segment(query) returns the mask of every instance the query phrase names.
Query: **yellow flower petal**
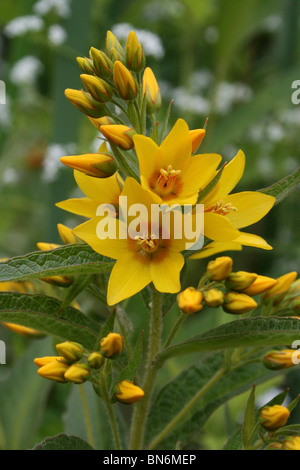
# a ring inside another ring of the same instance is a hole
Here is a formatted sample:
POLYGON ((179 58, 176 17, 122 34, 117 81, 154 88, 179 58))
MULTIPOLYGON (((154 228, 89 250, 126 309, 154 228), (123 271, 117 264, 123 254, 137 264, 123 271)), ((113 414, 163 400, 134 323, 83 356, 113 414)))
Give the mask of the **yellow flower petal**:
POLYGON ((84 194, 89 198, 99 202, 99 204, 102 203, 118 204, 118 199, 121 192, 120 186, 118 182, 118 177, 116 173, 110 177, 106 178, 94 178, 76 170, 74 172, 74 176, 77 184, 84 194))
POLYGON ((75 199, 70 199, 56 203, 56 206, 62 209, 78 215, 80 215, 89 218, 94 218, 96 215, 97 209, 99 205, 99 201, 92 200, 88 198, 73 198, 75 199))
POLYGON ((267 250, 272 250, 273 248, 262 238, 254 234, 246 233, 241 231, 239 237, 234 240, 234 242, 247 246, 251 246, 267 250))
POLYGON ((161 167, 162 158, 160 150, 156 143, 150 138, 142 135, 134 135, 133 139, 139 163, 140 174, 143 175, 146 184, 148 184, 149 179, 158 168, 158 171, 161 167))
POLYGON ((160 148, 162 156, 162 164, 161 168, 164 168, 170 165, 177 170, 182 169, 188 162, 191 156, 192 150, 192 141, 187 123, 182 119, 178 119, 172 129, 168 135, 161 144, 160 148))
POLYGON ((219 241, 224 241, 235 240, 239 236, 239 232, 226 217, 221 215, 210 212, 204 213, 204 233, 206 237, 212 240, 219 241))
POLYGON ((241 251, 242 249, 242 245, 235 242, 212 242, 204 247, 198 252, 190 256, 189 259, 200 259, 208 257, 224 251, 241 251))
POLYGON ((180 281, 180 272, 184 264, 184 258, 181 253, 176 252, 165 249, 161 249, 152 259, 150 264, 151 278, 153 282, 156 289, 161 292, 174 293, 178 292, 181 288, 180 281))
POLYGON ((180 192, 180 196, 184 197, 190 195, 194 193, 198 193, 198 190, 204 189, 214 176, 217 168, 222 159, 221 155, 213 154, 200 154, 202 155, 197 155, 191 158, 187 168, 182 172, 182 188, 180 192))
POLYGON ((231 221, 236 228, 241 228, 249 226, 262 219, 270 210, 273 206, 276 200, 274 197, 258 192, 248 191, 229 195, 223 199, 225 205, 230 202, 238 211, 232 211, 226 215, 226 218, 231 221))

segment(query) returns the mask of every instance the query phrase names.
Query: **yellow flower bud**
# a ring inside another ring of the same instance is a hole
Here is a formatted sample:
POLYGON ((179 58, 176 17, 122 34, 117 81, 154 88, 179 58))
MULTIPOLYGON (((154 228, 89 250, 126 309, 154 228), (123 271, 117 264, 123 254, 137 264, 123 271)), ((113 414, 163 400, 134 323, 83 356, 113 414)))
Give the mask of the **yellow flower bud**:
POLYGON ((67 363, 63 362, 59 359, 56 359, 52 362, 50 362, 40 367, 37 372, 41 376, 47 379, 55 381, 61 383, 65 383, 66 381, 64 375, 67 370, 69 366, 67 363))
POLYGON ((89 117, 88 118, 96 128, 100 131, 101 124, 102 125, 107 125, 116 124, 116 123, 111 117, 107 116, 104 116, 98 119, 89 117))
POLYGON ((138 402, 144 395, 144 391, 139 387, 135 385, 130 381, 126 380, 122 380, 117 386, 118 390, 119 390, 115 395, 116 399, 120 402, 126 404, 132 404, 138 402))
POLYGON ((99 103, 104 103, 110 101, 112 96, 113 90, 111 86, 107 82, 102 79, 98 77, 86 74, 82 74, 80 77, 85 87, 95 100, 101 102, 99 103))
POLYGON ((233 292, 229 292, 225 294, 223 308, 225 312, 235 314, 241 314, 246 313, 253 309, 257 307, 257 304, 254 299, 247 295, 242 293, 233 292))
POLYGON ((114 49, 123 57, 124 57, 124 52, 123 48, 118 40, 115 36, 111 31, 108 31, 106 37, 106 54, 109 56, 111 56, 111 50, 114 49))
POLYGON ((153 72, 151 68, 147 67, 144 72, 143 77, 143 95, 147 102, 147 109, 151 112, 156 112, 160 110, 161 104, 161 96, 159 87, 157 81, 153 72))
POLYGON ((41 367, 54 362, 57 360, 65 363, 65 361, 63 357, 59 356, 44 356, 46 357, 36 358, 34 359, 34 363, 39 367, 41 367))
POLYGON ((194 129, 196 130, 191 130, 189 131, 192 141, 192 153, 195 153, 200 145, 206 133, 207 132, 203 129, 194 129))
POLYGON ((266 276, 257 275, 257 277, 253 283, 247 288, 243 290, 243 293, 248 294, 246 295, 254 296, 262 293, 273 287, 276 284, 277 280, 266 276))
POLYGON ((90 376, 91 373, 89 367, 85 364, 77 363, 72 365, 71 365, 64 374, 64 377, 66 381, 75 383, 76 384, 81 384, 88 380, 90 376))
POLYGON ((113 63, 107 55, 103 52, 93 47, 90 50, 90 55, 93 60, 94 67, 96 71, 96 72, 99 76, 108 77, 112 75, 113 71, 113 63))
POLYGON ((128 150, 134 147, 133 137, 136 133, 133 129, 127 126, 123 125, 102 125, 100 128, 101 133, 111 142, 118 147, 120 147, 125 150, 128 150))
POLYGON ((33 337, 39 338, 44 336, 44 334, 34 329, 20 325, 8 322, 1 322, 5 327, 18 334, 26 337, 30 337, 35 338, 33 337))
POLYGON ((83 354, 83 348, 81 344, 75 342, 67 341, 66 342, 60 343, 56 345, 56 349, 60 355, 64 358, 66 362, 71 363, 76 362, 82 358, 83 354))
POLYGON ((69 156, 61 157, 60 161, 67 166, 93 177, 105 178, 113 175, 117 168, 114 158, 110 155, 99 153, 92 154, 86 154, 75 156, 69 156))
POLYGON ((88 357, 88 363, 89 367, 96 369, 100 369, 102 366, 104 362, 104 358, 103 357, 100 353, 96 352, 92 352, 88 357))
POLYGON ((42 251, 46 251, 55 249, 61 247, 61 245, 52 243, 38 242, 37 245, 38 249, 42 251))
POLYGON ((233 261, 230 257, 225 256, 223 257, 219 257, 214 260, 209 262, 206 269, 209 279, 216 281, 220 281, 226 279, 229 275, 231 273, 233 261))
POLYGON ((125 100, 131 100, 137 98, 138 89, 136 81, 134 77, 130 71, 118 60, 114 64, 113 75, 113 79, 116 86, 121 96, 125 100))
POLYGON ((99 103, 95 100, 93 98, 90 94, 85 92, 82 90, 65 89, 65 94, 66 98, 76 107, 85 114, 89 116, 94 118, 98 118, 106 114, 107 112, 106 108, 99 103))
POLYGON ((203 307, 202 303, 203 297, 202 293, 193 287, 188 287, 183 291, 178 294, 177 298, 177 302, 179 307, 183 312, 187 314, 191 314, 200 311, 203 307))
POLYGON ((265 299, 272 297, 276 297, 282 294, 285 294, 290 288, 292 284, 295 280, 297 276, 297 272, 290 272, 278 278, 276 284, 270 289, 265 293, 264 298, 265 299))
POLYGON ((123 339, 121 335, 117 333, 110 333, 100 341, 100 351, 101 353, 104 357, 112 359, 118 356, 119 356, 122 351, 123 347, 123 339))
POLYGON ((298 351, 294 349, 284 349, 282 350, 272 350, 267 353, 264 357, 263 363, 266 368, 273 370, 279 370, 286 369, 292 367, 296 365, 293 361, 294 354, 298 351))
POLYGON ((144 68, 145 62, 145 58, 142 46, 139 41, 134 31, 131 31, 128 36, 126 44, 126 62, 128 67, 132 70, 137 72, 144 68))
POLYGON ((300 450, 300 436, 289 436, 284 440, 282 448, 284 450, 300 450))
POLYGON ((250 286, 256 280, 257 276, 258 275, 254 273, 250 273, 243 271, 239 271, 237 272, 231 272, 227 278, 225 282, 225 286, 229 289, 234 289, 232 290, 240 291, 245 289, 250 286))
POLYGON ((204 292, 204 299, 207 305, 211 307, 217 307, 222 305, 224 301, 224 295, 222 291, 218 289, 214 288, 213 288, 204 292))
POLYGON ((64 244, 74 244, 78 243, 78 239, 73 232, 73 230, 66 226, 62 224, 57 224, 57 228, 60 236, 64 244))
POLYGON ((78 64, 81 69, 85 74, 94 75, 95 73, 94 67, 93 66, 93 62, 91 59, 84 57, 77 57, 76 60, 78 64))
POLYGON ((260 421, 262 425, 266 430, 270 431, 274 431, 286 425, 286 423, 290 415, 288 408, 278 405, 268 406, 263 408, 260 413, 260 421))
POLYGON ((41 278, 42 281, 47 283, 48 284, 54 285, 60 287, 69 287, 73 282, 74 281, 70 278, 66 276, 62 275, 56 275, 58 276, 45 277, 41 278))

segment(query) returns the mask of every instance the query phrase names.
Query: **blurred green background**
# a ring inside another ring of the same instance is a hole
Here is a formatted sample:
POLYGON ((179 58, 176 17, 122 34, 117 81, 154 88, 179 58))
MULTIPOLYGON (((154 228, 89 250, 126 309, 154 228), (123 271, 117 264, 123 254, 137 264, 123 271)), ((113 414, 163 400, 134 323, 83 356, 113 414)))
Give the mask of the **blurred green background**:
MULTIPOLYGON (((300 105, 294 105, 291 100, 293 81, 300 79, 300 6, 298 0, 243 0, 163 0, 128 0, 124 2, 111 0, 0 0, 0 79, 6 83, 6 104, 0 104, 0 258, 24 254, 35 250, 37 241, 59 242, 56 226, 60 222, 72 227, 80 220, 54 207, 56 202, 77 194, 72 172, 60 163, 60 156, 95 151, 99 145, 96 130, 85 117, 64 98, 64 88, 81 88, 76 56, 87 56, 91 45, 102 50, 108 28, 123 42, 132 28, 144 46, 148 65, 153 68, 161 89, 163 100, 162 117, 170 100, 174 98, 170 125, 180 116, 187 121, 191 129, 203 127, 205 119, 209 117, 206 137, 200 151, 221 153, 225 161, 230 161, 240 147, 246 154, 246 171, 237 189, 254 190, 268 186, 296 169, 300 160, 300 105)), ((0 328, 0 335, 8 344, 8 365, 0 368, 0 380, 10 391, 14 369, 18 366, 27 385, 20 408, 10 417, 11 435, 5 445, 11 448, 27 448, 46 436, 68 429, 76 433, 76 426, 71 423, 70 400, 78 400, 71 386, 58 387, 41 380, 32 366, 33 348, 49 353, 49 343, 29 341, 0 328), (23 428, 32 430, 25 439, 20 429, 16 430, 18 412, 23 416, 23 428), (29 396, 39 397, 34 424, 28 417, 34 407, 29 396)), ((267 253, 254 248, 246 248, 240 253, 232 253, 235 267, 275 277, 298 269, 300 263, 298 189, 250 231, 264 237, 275 248, 267 253)), ((197 442, 203 448, 219 448, 225 443, 227 434, 238 421, 246 399, 240 397, 212 417, 197 442)), ((228 314, 204 312, 188 322, 182 334, 182 339, 228 320, 228 314)), ((131 301, 132 319, 138 332, 147 326, 148 318, 141 316, 143 309, 140 297, 131 301)), ((205 266, 204 261, 189 263, 186 284, 196 284, 205 266)), ((171 361, 160 381, 164 383, 191 362, 191 357, 178 364, 171 361)), ((292 398, 300 391, 300 382, 295 372, 289 376, 292 398)), ((166 320, 171 325, 177 314, 175 309, 166 320)), ((0 427, 0 448, 7 430, 0 427)), ((89 307, 89 300, 83 299, 83 305, 89 307)), ((20 393, 22 385, 13 393, 20 393)))

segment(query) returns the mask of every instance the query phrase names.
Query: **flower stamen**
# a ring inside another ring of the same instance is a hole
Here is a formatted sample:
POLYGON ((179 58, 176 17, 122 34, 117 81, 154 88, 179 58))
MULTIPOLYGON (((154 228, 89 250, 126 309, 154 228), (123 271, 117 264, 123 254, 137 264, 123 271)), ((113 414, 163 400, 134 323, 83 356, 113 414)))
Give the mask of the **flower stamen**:
POLYGON ((169 194, 173 192, 174 185, 177 178, 181 173, 181 170, 174 170, 170 164, 167 168, 168 169, 161 168, 163 169, 160 169, 159 175, 157 179, 156 184, 154 189, 158 194, 163 195, 169 194))
POLYGON ((226 215, 232 211, 233 211, 237 212, 237 208, 233 206, 230 202, 224 205, 224 201, 223 200, 219 200, 215 205, 205 208, 204 212, 213 212, 217 214, 224 215, 226 215))
POLYGON ((136 236, 135 239, 137 243, 145 253, 152 253, 157 250, 158 246, 158 242, 157 237, 153 234, 150 235, 150 237, 146 234, 142 235, 144 236, 136 236))

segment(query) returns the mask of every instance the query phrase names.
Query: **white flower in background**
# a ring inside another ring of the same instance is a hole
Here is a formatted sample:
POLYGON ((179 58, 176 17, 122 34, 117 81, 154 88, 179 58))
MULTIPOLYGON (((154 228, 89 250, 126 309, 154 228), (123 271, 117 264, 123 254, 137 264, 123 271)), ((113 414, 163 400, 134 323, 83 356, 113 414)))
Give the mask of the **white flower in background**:
POLYGON ((77 145, 74 143, 70 143, 65 145, 54 143, 49 145, 46 151, 44 160, 43 161, 43 167, 42 178, 44 181, 49 183, 55 181, 59 170, 63 167, 62 163, 59 161, 62 156, 74 154, 77 152, 77 145))
POLYGON ((218 87, 217 91, 216 102, 216 111, 222 115, 226 115, 232 108, 235 103, 240 102, 246 102, 250 101, 253 95, 252 89, 248 86, 241 83, 237 83, 221 82, 218 87))
POLYGON ((3 184, 12 184, 16 183, 19 179, 19 175, 17 171, 13 168, 9 167, 3 171, 2 178, 3 184))
POLYGON ((192 73, 191 77, 190 78, 190 84, 191 88, 195 91, 201 91, 209 87, 211 84, 213 80, 213 76, 211 72, 207 69, 199 69, 192 73))
POLYGON ((257 160, 256 165, 257 172, 263 176, 267 176, 268 178, 274 175, 275 169, 274 161, 271 157, 267 156, 263 156, 257 160))
POLYGON ((174 100, 174 106, 180 110, 193 113, 199 115, 208 115, 210 111, 210 104, 207 99, 197 95, 192 95, 187 92, 184 88, 179 87, 174 89, 173 88, 174 100))
POLYGON ((43 20, 37 16, 31 15, 25 15, 27 16, 22 16, 15 18, 5 25, 4 30, 4 34, 11 38, 22 35, 28 32, 32 31, 37 32, 42 30, 44 26, 43 20))
POLYGON ((218 29, 214 26, 208 26, 204 31, 204 37, 207 43, 211 44, 215 44, 218 41, 219 37, 219 33, 218 29))
POLYGON ((42 71, 44 66, 36 57, 32 56, 26 56, 15 63, 10 72, 10 79, 14 84, 19 85, 23 85, 34 84, 38 76, 42 71))
POLYGON ((277 31, 280 27, 282 23, 282 17, 278 15, 271 15, 265 19, 263 23, 263 25, 267 31, 272 32, 273 32, 277 31))
POLYGON ((42 16, 46 15, 50 10, 54 9, 59 16, 63 18, 66 18, 70 16, 71 12, 71 0, 38 0, 33 7, 33 10, 38 14, 42 16))
POLYGON ((270 123, 266 130, 266 134, 268 139, 273 142, 277 142, 282 140, 284 136, 284 132, 282 126, 276 123, 270 123))
POLYGON ((128 35, 130 31, 134 30, 139 40, 143 47, 145 54, 160 59, 164 57, 165 51, 161 39, 155 34, 147 30, 137 29, 131 25, 127 23, 120 23, 113 26, 112 31, 115 36, 120 40, 126 40, 128 35))
POLYGON ((67 38, 67 34, 64 28, 58 24, 53 24, 55 25, 50 26, 48 30, 48 38, 52 45, 57 46, 61 45, 65 42, 67 38))
POLYGON ((156 1, 152 2, 145 6, 143 12, 145 17, 150 21, 157 21, 166 18, 174 17, 175 18, 184 15, 186 8, 184 4, 176 0, 165 0, 163 1, 156 1))

